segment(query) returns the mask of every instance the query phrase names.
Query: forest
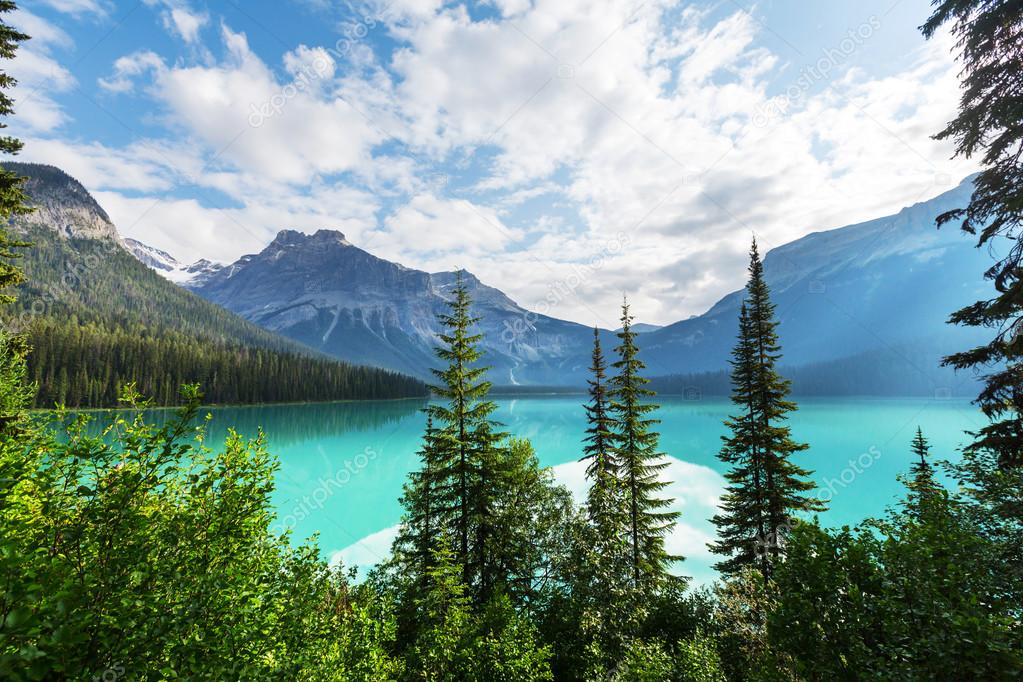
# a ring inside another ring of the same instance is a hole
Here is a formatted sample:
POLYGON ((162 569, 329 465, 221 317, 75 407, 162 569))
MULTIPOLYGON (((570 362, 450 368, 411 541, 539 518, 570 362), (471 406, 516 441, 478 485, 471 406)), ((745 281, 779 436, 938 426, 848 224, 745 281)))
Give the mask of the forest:
MULTIPOLYGON (((581 505, 538 462, 531 444, 497 423, 470 294, 461 281, 454 287, 440 342, 416 469, 403 487, 403 521, 388 558, 363 578, 324 559, 317 544, 278 530, 271 498, 277 464, 262 433, 230 432, 224 443, 208 442, 199 385, 185 382, 174 417, 154 421, 137 383, 118 381, 123 411, 107 416, 98 435, 90 414, 33 412, 32 353, 63 351, 8 324, 0 336, 0 678, 12 680, 737 680, 1009 680, 1023 677, 1023 340, 1018 332, 1023 308, 1023 181, 1019 116, 1023 6, 1014 1, 940 0, 922 30, 929 37, 948 23, 960 43, 966 84, 959 116, 941 135, 954 138, 961 154, 983 154, 986 163, 969 206, 938 219, 961 227, 982 246, 1000 238, 1016 244, 982 276, 995 282, 996 296, 951 313, 952 323, 991 329, 990 342, 943 359, 951 368, 984 370, 976 405, 986 418, 956 461, 932 449, 923 430, 903 446, 910 457, 901 500, 884 514, 847 528, 824 528, 810 470, 794 460, 811 445, 795 439, 788 423, 798 407, 782 368, 783 346, 757 243, 753 241, 729 378, 732 408, 718 452, 728 483, 715 518, 719 581, 698 589, 686 576, 686 557, 674 555, 664 540, 679 519, 667 496, 656 403, 627 301, 614 348, 603 348, 595 331, 588 390, 580 405, 588 425, 578 456, 586 463, 588 494, 581 505)), ((15 235, 0 233, 0 303, 25 306, 22 265, 45 256, 15 235)), ((0 169, 0 210, 10 219, 27 209, 16 173, 0 169)), ((67 325, 85 326, 78 347, 101 348, 103 333, 84 307, 69 310, 67 325)), ((170 362, 175 354, 160 350, 161 328, 130 362, 170 362)), ((0 23, 0 43, 9 53, 23 36, 0 23)), ((171 375, 150 372, 160 398, 171 375)), ((0 150, 14 154, 21 143, 2 137, 0 150)), ((0 96, 0 114, 10 114, 10 101, 0 96)), ((47 336, 74 335, 63 326, 47 336)))
MULTIPOLYGON (((34 351, 29 357, 29 378, 37 389, 32 404, 46 409, 58 404, 81 408, 115 408, 122 389, 132 383, 159 406, 180 404, 179 385, 201 383, 205 403, 258 403, 418 397, 427 395, 424 383, 398 373, 340 362, 256 327, 210 303, 163 280, 116 245, 97 239, 64 239, 50 229, 16 222, 18 239, 33 246, 24 250, 21 266, 28 278, 8 316, 24 332, 34 351)), ((9 164, 12 174, 19 165, 9 164)))

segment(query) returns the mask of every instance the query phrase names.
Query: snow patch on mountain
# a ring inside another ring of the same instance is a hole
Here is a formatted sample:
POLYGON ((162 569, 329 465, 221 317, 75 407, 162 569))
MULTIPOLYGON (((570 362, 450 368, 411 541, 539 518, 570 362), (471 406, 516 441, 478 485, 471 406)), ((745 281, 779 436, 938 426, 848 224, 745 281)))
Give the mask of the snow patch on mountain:
POLYGON ((224 268, 223 264, 204 259, 199 260, 189 265, 183 264, 167 252, 148 245, 131 238, 125 238, 124 243, 129 252, 145 265, 175 284, 187 287, 199 286, 215 273, 224 268))

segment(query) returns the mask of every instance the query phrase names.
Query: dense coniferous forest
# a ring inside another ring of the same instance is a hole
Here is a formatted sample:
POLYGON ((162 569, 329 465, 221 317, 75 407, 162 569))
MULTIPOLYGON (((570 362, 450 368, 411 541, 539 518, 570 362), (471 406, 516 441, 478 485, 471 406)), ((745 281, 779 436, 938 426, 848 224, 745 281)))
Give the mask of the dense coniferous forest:
POLYGON ((29 358, 29 376, 38 386, 35 405, 48 408, 59 402, 71 407, 115 407, 121 388, 133 382, 159 405, 179 404, 178 385, 201 382, 205 400, 214 403, 248 403, 408 397, 425 395, 425 386, 419 381, 397 373, 339 362, 264 330, 164 280, 110 240, 68 238, 44 227, 22 225, 16 235, 33 246, 24 250, 21 262, 28 279, 20 290, 16 309, 10 314, 16 327, 25 328, 28 341, 36 350, 29 358))
POLYGON ((48 320, 34 324, 28 341, 34 350, 29 357, 29 378, 37 387, 36 406, 115 407, 124 388, 131 383, 161 406, 180 404, 178 386, 188 383, 201 383, 205 402, 213 404, 247 404, 271 402, 300 402, 357 399, 381 399, 425 395, 423 383, 405 375, 341 363, 327 358, 230 344, 212 344, 172 332, 153 336, 147 328, 128 327, 112 330, 78 323, 73 319, 64 325, 48 320))
MULTIPOLYGON (((642 359, 642 345, 625 304, 617 345, 606 351, 595 338, 579 455, 585 462, 589 493, 580 505, 538 460, 530 443, 497 424, 471 297, 457 284, 437 350, 436 381, 415 469, 400 499, 405 512, 389 557, 363 580, 323 559, 317 546, 277 532, 272 501, 276 463, 261 433, 249 440, 231 429, 218 447, 199 418, 199 387, 187 385, 174 415, 154 424, 146 401, 129 385, 121 393, 125 408, 95 437, 83 415, 33 415, 27 339, 5 327, 0 334, 0 676, 10 680, 331 680, 792 682, 818 680, 1011 680, 1023 677, 1023 482, 1020 339, 1004 332, 1019 325, 1022 247, 986 274, 997 282, 998 296, 954 314, 954 322, 992 327, 992 343, 947 359, 962 369, 996 359, 977 402, 988 418, 956 463, 944 462, 919 428, 903 447, 912 463, 902 474, 903 497, 882 515, 839 530, 821 527, 809 471, 792 460, 809 445, 793 439, 788 424, 798 405, 791 397, 773 303, 754 247, 730 373, 732 408, 720 449, 729 484, 715 521, 721 578, 698 590, 686 578, 686 559, 669 553, 665 538, 675 524, 656 426, 658 409, 642 359)), ((985 151, 990 174, 962 219, 996 218, 980 240, 1019 235, 1021 182, 1018 115, 1022 9, 1019 3, 938 0, 925 33, 949 22, 964 51, 964 115, 945 133, 962 141, 965 155, 977 150, 989 124, 1005 143, 985 151), (972 108, 976 87, 994 119, 972 108)), ((26 245, 0 230, 0 302, 13 304, 26 245)), ((16 216, 25 202, 16 175, 0 170, 0 215, 16 216)), ((0 55, 9 56, 25 37, 0 22, 0 55)), ((100 324, 83 305, 75 323, 100 324)), ((17 152, 17 141, 0 137, 0 151, 17 152)), ((10 114, 10 101, 0 95, 0 116, 10 114)), ((15 4, 0 0, 0 18, 15 4)))

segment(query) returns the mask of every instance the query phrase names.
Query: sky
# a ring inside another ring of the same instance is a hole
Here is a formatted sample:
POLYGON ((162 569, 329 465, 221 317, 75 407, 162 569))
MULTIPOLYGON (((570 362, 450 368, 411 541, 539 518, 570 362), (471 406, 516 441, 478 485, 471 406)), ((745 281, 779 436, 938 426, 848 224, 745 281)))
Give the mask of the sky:
POLYGON ((925 41, 916 28, 928 17, 928 0, 729 0, 718 2, 659 0, 504 0, 474 3, 409 0, 352 3, 323 0, 33 0, 7 19, 32 37, 7 67, 18 80, 11 131, 26 142, 20 159, 57 165, 81 181, 108 211, 121 233, 167 251, 186 263, 203 257, 227 262, 262 249, 280 229, 336 229, 373 254, 430 272, 466 268, 528 308, 565 319, 615 328, 623 294, 640 322, 665 324, 703 312, 723 295, 743 286, 748 245, 755 234, 763 251, 812 233, 885 215, 951 188, 977 167, 931 137, 955 114, 959 82, 947 34, 925 41))

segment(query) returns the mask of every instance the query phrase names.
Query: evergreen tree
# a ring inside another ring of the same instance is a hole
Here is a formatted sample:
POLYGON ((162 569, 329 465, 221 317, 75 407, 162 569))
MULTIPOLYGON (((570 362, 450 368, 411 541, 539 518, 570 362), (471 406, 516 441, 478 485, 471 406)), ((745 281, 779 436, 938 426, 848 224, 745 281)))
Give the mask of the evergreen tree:
POLYGON ((912 442, 912 452, 916 458, 911 467, 909 484, 909 493, 908 500, 910 509, 917 509, 923 500, 941 488, 935 481, 933 467, 928 460, 930 456, 930 447, 919 426, 912 442))
POLYGON ((711 547, 713 551, 731 557, 718 565, 724 572, 735 572, 752 565, 758 568, 765 579, 769 579, 773 564, 782 552, 785 538, 797 520, 795 514, 822 510, 824 506, 807 494, 814 486, 807 478, 813 473, 790 461, 793 454, 806 450, 808 446, 794 441, 788 426, 783 423, 796 406, 788 397, 791 384, 776 371, 781 352, 775 314, 755 240, 750 251, 749 279, 744 304, 740 311, 739 339, 733 353, 733 401, 742 412, 726 422, 732 434, 725 438, 720 458, 731 466, 722 512, 712 520, 719 529, 720 541, 711 547))
POLYGON ((714 566, 724 575, 735 575, 755 565, 764 576, 769 574, 769 554, 762 550, 767 540, 768 521, 764 477, 764 458, 757 439, 759 422, 756 408, 758 395, 755 384, 756 344, 746 302, 743 301, 740 308, 739 337, 732 354, 732 401, 740 411, 724 423, 731 433, 722 437, 723 445, 718 459, 732 467, 725 476, 728 483, 720 503, 721 512, 713 517, 712 521, 717 529, 719 540, 710 546, 711 552, 729 557, 714 566))
MULTIPOLYGON (((25 242, 11 239, 5 228, 11 217, 31 212, 21 186, 24 179, 13 172, 0 167, 0 306, 6 306, 15 302, 16 298, 10 290, 26 280, 16 261, 22 256, 17 250, 31 245, 25 242)), ((14 58, 21 42, 30 38, 0 19, 0 59, 9 60, 14 58)), ((28 348, 23 338, 7 332, 15 331, 8 328, 4 338, 0 340, 3 347, 4 363, 11 362, 23 372, 21 360, 26 355, 28 348)), ((2 120, 14 114, 14 103, 8 92, 17 84, 17 80, 4 70, 0 70, 0 131, 8 126, 2 120)), ((22 149, 23 142, 11 136, 0 136, 0 154, 15 155, 22 149)), ((0 432, 7 432, 17 419, 15 414, 0 406, 0 432)), ((10 0, 0 0, 0 17, 16 10, 16 3, 10 0)))
POLYGON ((652 429, 658 420, 648 417, 658 406, 644 401, 655 394, 644 386, 649 381, 640 374, 646 367, 638 356, 639 351, 628 304, 625 300, 622 307, 622 331, 618 333, 619 343, 615 350, 620 358, 612 364, 618 373, 611 379, 610 406, 615 428, 614 443, 614 458, 623 486, 627 538, 630 546, 632 582, 634 586, 648 592, 656 589, 668 576, 669 563, 683 559, 668 554, 664 546, 664 537, 671 531, 679 514, 666 510, 674 500, 656 497, 670 482, 658 480, 658 475, 668 464, 662 453, 658 452, 658 434, 652 429))
MULTIPOLYGON (((28 213, 27 200, 22 190, 21 185, 24 179, 14 172, 0 167, 0 217, 5 221, 15 215, 28 213)), ((15 57, 20 44, 30 37, 15 29, 0 18, 0 59, 11 60, 15 57)), ((17 83, 16 79, 4 70, 0 70, 0 119, 11 116, 14 112, 14 101, 8 93, 17 83)), ((0 154, 15 155, 23 148, 23 142, 11 136, 0 136, 0 154)), ((11 282, 12 273, 5 266, 0 269, 0 292, 15 281, 11 282)), ((7 253, 11 246, 18 246, 18 242, 9 242, 5 235, 0 240, 0 257, 11 258, 7 253)), ((11 0, 0 0, 0 17, 16 10, 16 3, 11 0)), ((9 126, 0 120, 0 131, 9 126)))
POLYGON ((816 487, 808 478, 814 473, 791 462, 792 454, 808 449, 808 445, 795 442, 791 437, 791 429, 783 424, 789 413, 797 409, 796 404, 787 398, 792 388, 790 383, 777 372, 777 364, 781 357, 781 348, 777 333, 778 322, 775 318, 775 306, 770 300, 770 292, 765 280, 763 267, 755 240, 751 246, 750 279, 747 290, 751 330, 754 334, 755 361, 754 366, 754 386, 756 413, 759 419, 756 434, 756 446, 763 457, 765 490, 767 500, 768 542, 766 549, 772 556, 780 553, 786 535, 796 521, 795 514, 824 510, 824 505, 806 493, 816 487))
POLYGON ((428 406, 428 412, 436 427, 433 450, 437 464, 431 476, 435 478, 439 513, 451 517, 455 562, 461 568, 463 581, 481 600, 492 591, 496 581, 495 566, 489 560, 488 550, 494 534, 493 507, 499 485, 501 452, 498 444, 504 437, 491 417, 496 405, 487 398, 491 384, 483 378, 488 368, 476 365, 481 357, 479 345, 483 335, 471 333, 471 328, 479 321, 470 314, 471 300, 461 272, 459 271, 448 312, 439 317, 445 331, 439 336, 443 344, 436 352, 439 358, 448 364, 446 368, 432 370, 440 383, 431 390, 446 403, 428 406))
POLYGON ((588 381, 590 401, 584 407, 588 425, 586 433, 583 461, 587 462, 586 474, 589 484, 587 511, 592 524, 603 529, 613 521, 609 518, 617 505, 616 500, 620 493, 619 471, 614 458, 614 421, 610 413, 606 371, 607 367, 600 344, 599 331, 595 328, 590 370, 593 377, 588 381))
POLYGON ((944 363, 958 369, 971 368, 989 372, 976 402, 991 422, 976 433, 966 453, 992 451, 1000 468, 1023 467, 1023 285, 1023 127, 1020 122, 1023 99, 1023 54, 1019 49, 1023 27, 1023 3, 982 0, 935 0, 933 13, 921 29, 928 39, 950 22, 961 67, 962 96, 958 115, 935 138, 956 141, 956 155, 970 158, 979 153, 985 168, 976 179, 969 206, 941 214, 937 219, 938 227, 959 220, 963 231, 977 237, 977 247, 996 244, 1004 255, 984 273, 993 282, 998 295, 962 308, 950 317, 952 323, 996 330, 990 343, 946 357, 944 363))
POLYGON ((629 525, 629 507, 615 452, 615 421, 611 413, 606 375, 606 365, 599 338, 599 331, 594 328, 594 343, 591 359, 588 402, 584 407, 588 423, 582 460, 587 462, 586 476, 589 484, 586 507, 588 526, 577 540, 573 595, 580 610, 580 632, 585 643, 585 659, 592 679, 604 676, 621 664, 631 638, 635 636, 643 620, 642 601, 634 582, 634 564, 631 545, 628 539, 629 525))

